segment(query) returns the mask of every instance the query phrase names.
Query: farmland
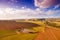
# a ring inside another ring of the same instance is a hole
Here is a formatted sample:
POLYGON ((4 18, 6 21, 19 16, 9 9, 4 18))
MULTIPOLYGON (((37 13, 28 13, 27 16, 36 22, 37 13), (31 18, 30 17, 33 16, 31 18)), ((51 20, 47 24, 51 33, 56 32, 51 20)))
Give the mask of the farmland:
POLYGON ((48 25, 53 27, 60 28, 60 19, 56 18, 57 19, 51 18, 53 19, 47 19, 46 21, 46 25, 48 25))
POLYGON ((34 20, 15 20, 11 21, 13 20, 10 20, 6 21, 8 20, 2 21, 0 21, 0 40, 60 40, 60 34, 59 36, 60 32, 60 19, 51 19, 39 20, 41 19, 37 20, 36 19, 34 20), (19 31, 23 29, 27 29, 30 30, 31 32, 26 31, 25 32, 23 31, 19 31), (33 32, 31 31, 33 31, 35 32, 33 32))
POLYGON ((44 30, 44 25, 45 27, 44 22, 40 21, 22 21, 18 22, 14 21, 0 21, 0 40, 34 40, 37 34, 35 33, 21 33, 21 31, 18 35, 16 32, 17 28, 29 28, 27 29, 33 30, 37 32, 43 32, 44 30), (24 27, 22 27, 22 26, 23 26, 24 27))
POLYGON ((37 35, 35 39, 36 40, 60 40, 60 19, 58 18, 54 19, 56 18, 48 18, 46 19, 45 20, 45 27, 44 32, 39 33, 41 32, 37 33, 37 35))

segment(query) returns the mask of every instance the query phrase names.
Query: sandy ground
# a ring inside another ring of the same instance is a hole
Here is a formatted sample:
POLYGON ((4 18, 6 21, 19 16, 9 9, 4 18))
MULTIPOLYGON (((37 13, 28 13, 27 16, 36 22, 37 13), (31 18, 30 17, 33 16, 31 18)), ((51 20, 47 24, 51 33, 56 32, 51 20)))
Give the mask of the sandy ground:
POLYGON ((45 31, 41 33, 38 33, 35 39, 36 40, 60 40, 60 29, 55 28, 51 27, 45 27, 45 31))

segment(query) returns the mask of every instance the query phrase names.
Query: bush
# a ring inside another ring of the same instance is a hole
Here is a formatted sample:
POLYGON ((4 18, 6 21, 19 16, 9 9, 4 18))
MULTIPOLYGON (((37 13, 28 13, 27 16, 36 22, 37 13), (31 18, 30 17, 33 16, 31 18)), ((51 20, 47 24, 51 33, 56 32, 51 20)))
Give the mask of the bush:
POLYGON ((47 21, 46 20, 46 25, 52 26, 58 28, 60 28, 60 25, 58 25, 55 23, 51 22, 51 23, 47 21))

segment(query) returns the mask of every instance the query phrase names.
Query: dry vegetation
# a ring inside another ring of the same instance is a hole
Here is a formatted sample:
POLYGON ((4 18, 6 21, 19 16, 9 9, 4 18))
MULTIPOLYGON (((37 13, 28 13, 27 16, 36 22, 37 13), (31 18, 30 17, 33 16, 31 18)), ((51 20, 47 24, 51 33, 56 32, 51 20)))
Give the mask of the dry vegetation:
POLYGON ((26 33, 15 34, 17 33, 15 32, 17 29, 26 28, 36 31, 39 31, 40 32, 44 30, 44 22, 40 21, 22 21, 18 22, 14 21, 8 21, 10 20, 6 21, 7 20, 3 21, 5 20, 2 21, 1 19, 0 24, 0 40, 33 40, 35 38, 36 34, 26 33))
POLYGON ((60 28, 60 17, 59 19, 55 18, 57 19, 52 18, 54 19, 47 19, 46 21, 46 25, 48 25, 53 27, 60 28))

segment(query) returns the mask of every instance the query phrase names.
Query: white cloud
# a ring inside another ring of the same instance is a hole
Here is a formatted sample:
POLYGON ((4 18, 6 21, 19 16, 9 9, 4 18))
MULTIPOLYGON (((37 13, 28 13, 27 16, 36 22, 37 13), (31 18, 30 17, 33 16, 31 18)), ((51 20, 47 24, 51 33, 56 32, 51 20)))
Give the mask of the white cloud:
POLYGON ((48 15, 57 14, 55 13, 59 14, 60 12, 60 10, 49 10, 44 13, 48 15))
POLYGON ((41 12, 38 8, 37 10, 25 9, 19 9, 7 8, 0 8, 0 19, 21 19, 30 18, 34 18, 38 17, 40 12, 41 12))
POLYGON ((48 0, 50 1, 46 0, 34 0, 35 7, 36 6, 40 8, 47 8, 51 6, 54 1, 55 0, 48 0))
POLYGON ((44 17, 49 18, 60 18, 60 10, 50 10, 44 13, 47 15, 44 17))
POLYGON ((55 10, 43 11, 38 8, 36 10, 26 9, 19 9, 7 8, 0 8, 0 20, 4 20, 2 19, 6 20, 15 19, 24 19, 28 18, 26 19, 35 18, 45 18, 49 17, 53 17, 55 16, 51 16, 56 13, 58 14, 60 11, 60 10, 55 10))
POLYGON ((55 13, 55 10, 49 10, 45 12, 46 15, 50 15, 55 13))
POLYGON ((58 5, 56 5, 54 9, 57 9, 60 5, 59 3, 58 5))

